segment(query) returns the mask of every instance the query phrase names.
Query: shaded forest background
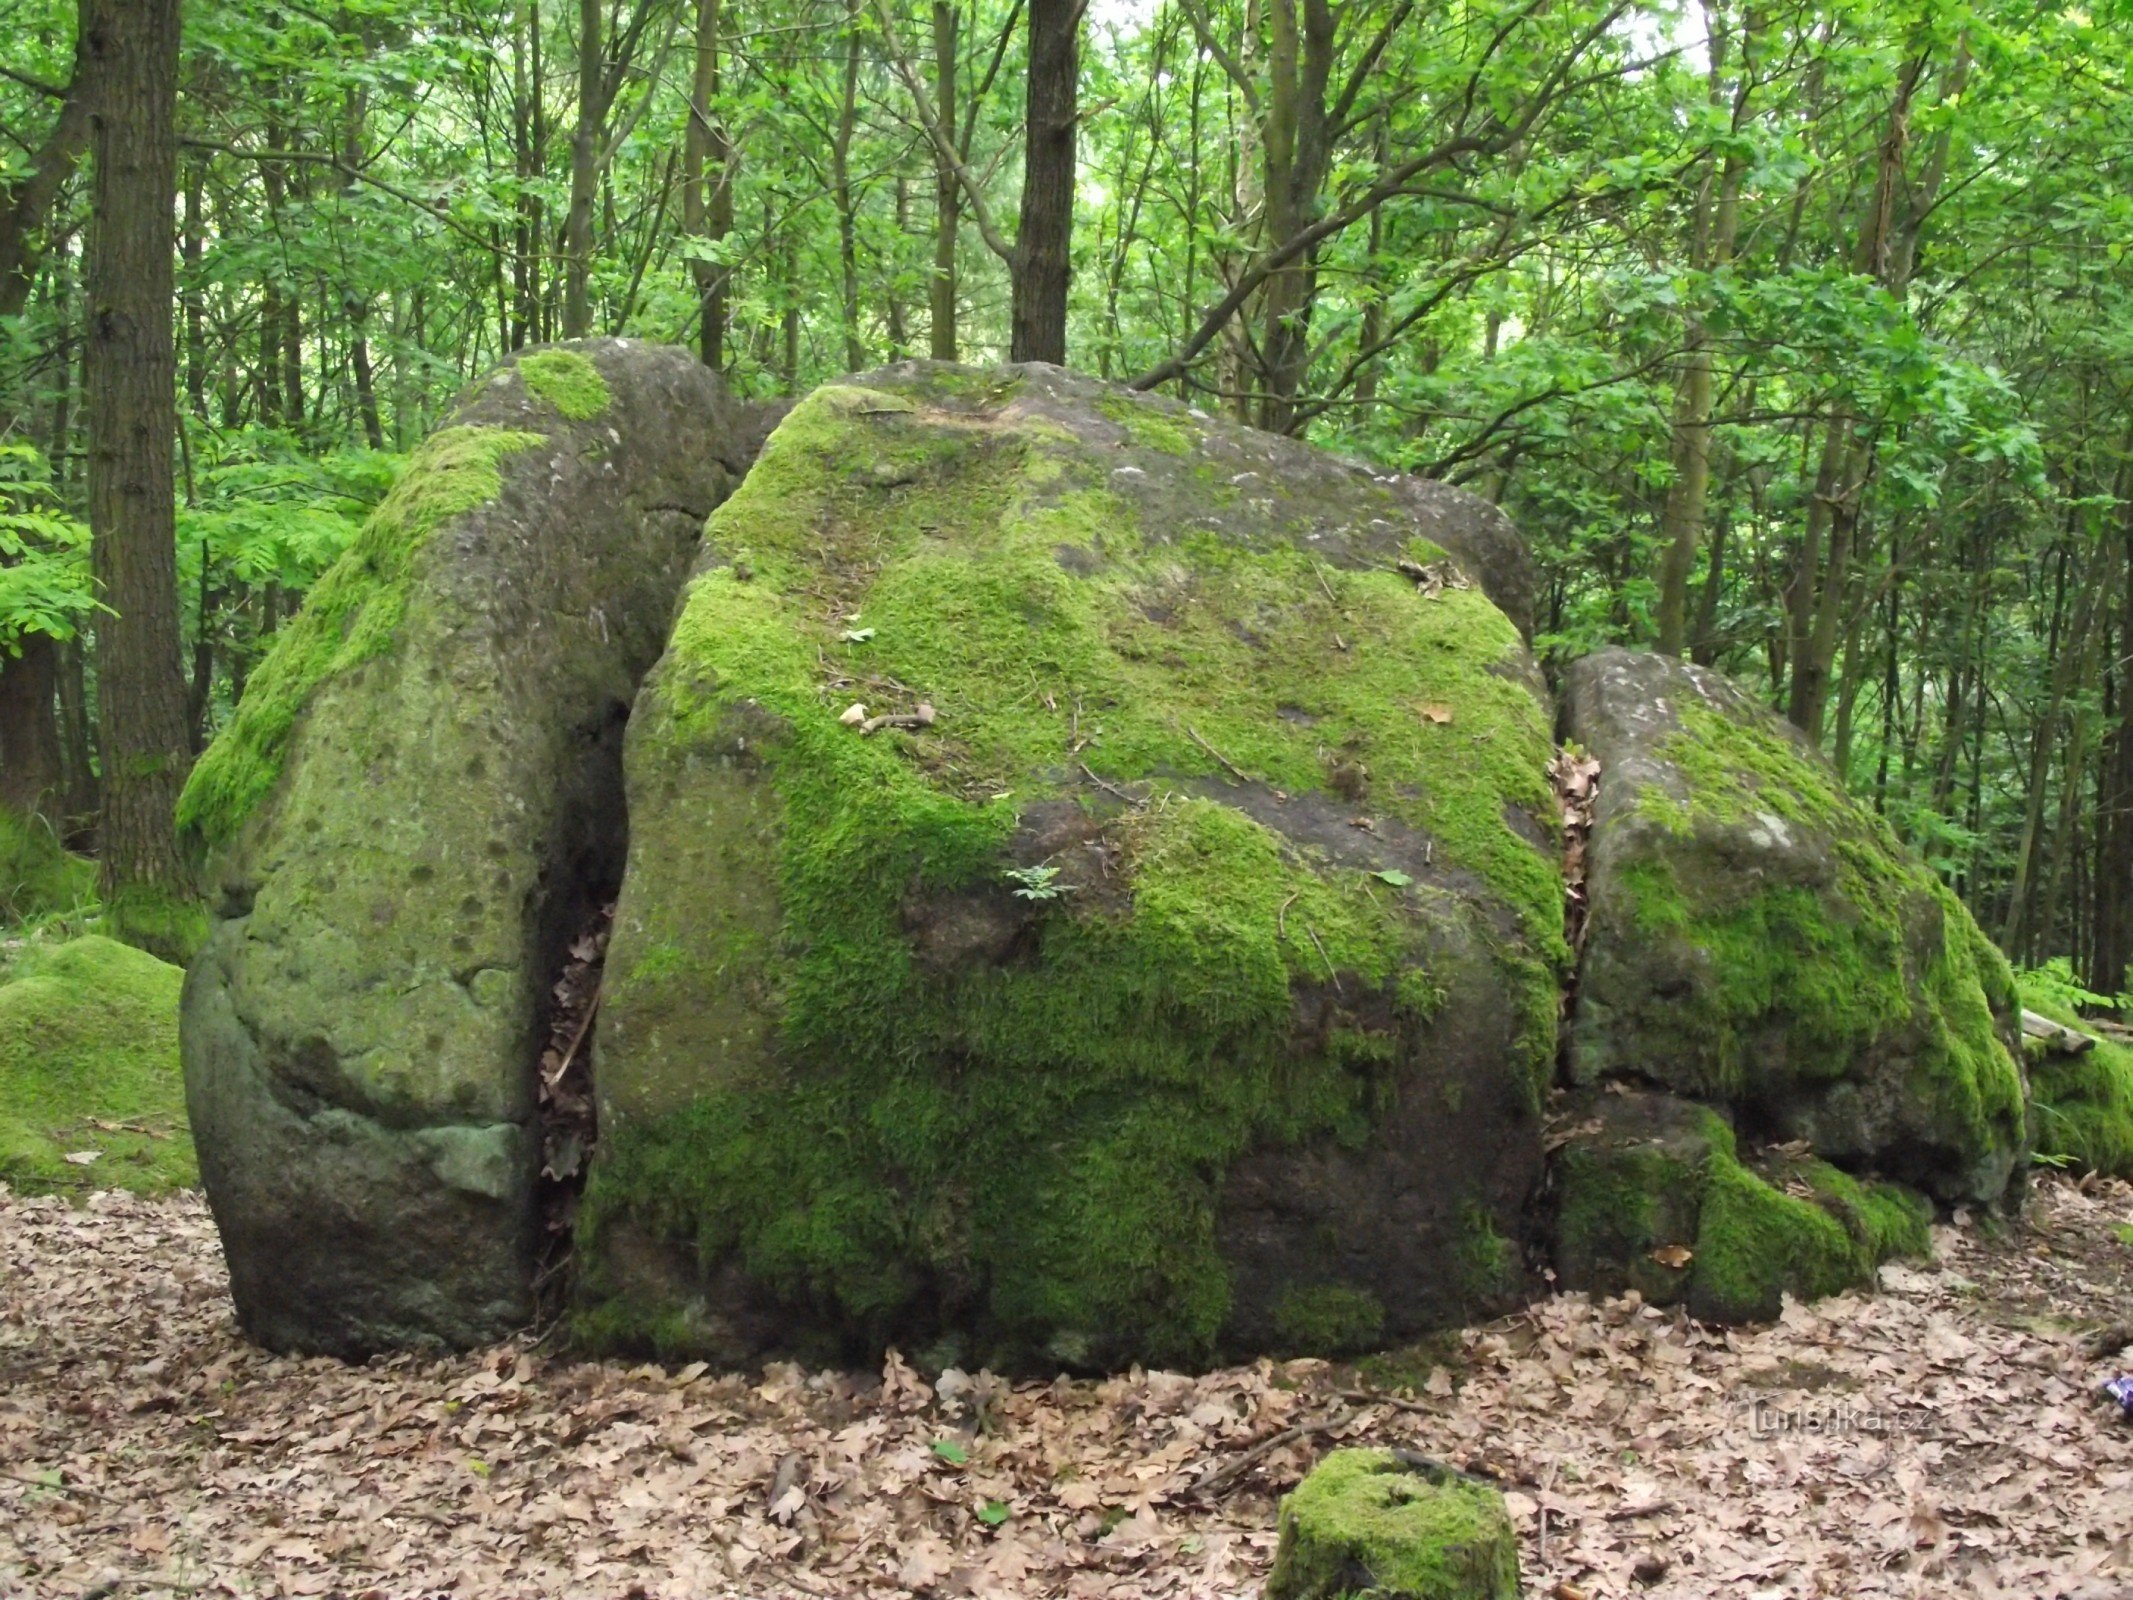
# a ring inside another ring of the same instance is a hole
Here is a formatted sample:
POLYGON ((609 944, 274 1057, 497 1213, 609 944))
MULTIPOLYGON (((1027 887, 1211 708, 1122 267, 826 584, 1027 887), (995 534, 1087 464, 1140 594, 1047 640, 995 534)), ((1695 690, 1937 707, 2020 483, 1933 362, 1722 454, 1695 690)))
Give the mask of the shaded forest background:
POLYGON ((177 123, 166 130, 170 289, 138 262, 96 264, 100 187, 134 152, 140 105, 98 51, 151 38, 166 0, 5 0, 0 73, 0 803, 67 836, 157 869, 118 796, 145 787, 150 815, 224 719, 275 633, 467 380, 526 343, 610 332, 691 345, 744 396, 775 396, 893 359, 1046 357, 1476 491, 1502 502, 1533 543, 1544 577, 1538 649, 1552 663, 1613 640, 1686 653, 1764 690, 1960 891, 2017 961, 2116 997, 2133 944, 2133 7, 1917 1, 1654 8, 1554 0, 1099 0, 425 0, 302 6, 190 0, 169 62, 177 123), (173 524, 111 502, 97 513, 85 367, 112 328, 112 283, 170 305, 175 370, 99 358, 170 390, 173 524), (93 544, 144 548, 175 580, 173 625, 112 644, 159 601, 124 608, 93 544), (145 684, 171 753, 145 762, 112 707, 145 684))

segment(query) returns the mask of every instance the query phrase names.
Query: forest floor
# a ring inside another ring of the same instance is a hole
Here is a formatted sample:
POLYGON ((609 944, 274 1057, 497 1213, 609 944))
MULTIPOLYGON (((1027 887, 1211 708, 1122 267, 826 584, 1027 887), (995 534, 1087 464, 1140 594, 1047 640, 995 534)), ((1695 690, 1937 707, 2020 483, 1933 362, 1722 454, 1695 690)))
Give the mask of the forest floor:
POLYGON ((2082 1331, 2133 1316, 2133 1188, 2046 1179, 2020 1224, 1941 1228, 1936 1266, 1885 1268, 1883 1293, 1791 1308, 1775 1327, 1721 1332, 1630 1301, 1563 1296, 1402 1358, 1013 1385, 951 1373, 932 1386, 895 1358, 880 1375, 774 1369, 749 1378, 551 1359, 528 1347, 352 1366, 266 1355, 237 1336, 210 1220, 198 1196, 93 1195, 83 1204, 0 1195, 0 1587, 7 1596, 316 1595, 355 1597, 1068 1596, 1255 1596, 1272 1554, 1275 1498, 1335 1444, 1396 1442, 1502 1479, 1521 1529, 1528 1596, 2121 1596, 2133 1591, 2133 1428, 2094 1392, 2113 1369, 2085 1357, 2082 1331))

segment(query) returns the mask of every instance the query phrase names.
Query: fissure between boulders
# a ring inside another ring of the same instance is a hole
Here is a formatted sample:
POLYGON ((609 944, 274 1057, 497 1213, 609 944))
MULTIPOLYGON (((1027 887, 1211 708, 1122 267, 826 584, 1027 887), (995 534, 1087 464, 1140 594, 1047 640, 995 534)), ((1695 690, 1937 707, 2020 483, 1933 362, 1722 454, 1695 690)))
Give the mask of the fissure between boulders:
POLYGON ((592 1078, 592 1035, 597 1019, 607 946, 616 905, 611 892, 593 910, 566 947, 544 1003, 549 1015, 535 1069, 537 1102, 541 1126, 541 1166, 538 1181, 542 1233, 534 1282, 537 1322, 544 1330, 558 1318, 566 1304, 576 1216, 599 1127, 592 1078))

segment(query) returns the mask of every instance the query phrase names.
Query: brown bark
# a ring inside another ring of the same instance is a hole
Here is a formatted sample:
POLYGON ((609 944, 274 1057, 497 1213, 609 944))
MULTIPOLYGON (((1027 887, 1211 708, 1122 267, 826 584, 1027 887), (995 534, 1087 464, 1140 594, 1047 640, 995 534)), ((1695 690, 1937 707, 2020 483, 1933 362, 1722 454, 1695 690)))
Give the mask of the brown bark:
POLYGON ((58 642, 45 633, 26 633, 18 640, 18 655, 0 654, 0 806, 18 815, 51 815, 64 783, 64 762, 54 704, 58 670, 58 642))
POLYGON ((1075 176, 1079 33, 1083 0, 1032 0, 1029 9, 1028 109, 1022 193, 1011 280, 1011 360, 1065 363, 1075 176))
POLYGON ((837 216, 839 243, 841 324, 846 369, 855 372, 868 365, 860 330, 859 279, 856 206, 857 202, 850 171, 850 154, 858 118, 858 87, 861 52, 858 2, 854 0, 847 13, 840 112, 831 143, 831 193, 837 216))
MULTIPOLYGON (((1327 95, 1335 47, 1336 19, 1328 0, 1303 0, 1300 18, 1296 0, 1269 0, 1268 94, 1262 144, 1264 168, 1265 238, 1282 241, 1304 230, 1317 212, 1330 161, 1327 95)), ((1262 291, 1258 425, 1272 432, 1290 432, 1309 361, 1309 323, 1317 286, 1315 251, 1306 251, 1268 275, 1262 291)))
MULTIPOLYGON (((929 350, 932 359, 951 362, 957 359, 957 295, 956 250, 961 204, 960 184, 951 158, 936 150, 935 157, 936 206, 933 263, 928 292, 930 323, 929 350)), ((942 115, 953 120, 957 100, 959 12, 949 0, 934 0, 932 11, 936 80, 936 100, 942 115)))
POLYGON ((180 661, 172 452, 175 429, 172 212, 176 183, 175 106, 179 40, 179 0, 91 0, 88 39, 99 86, 91 136, 96 180, 86 265, 89 459, 88 498, 94 569, 108 613, 97 622, 99 729, 104 779, 100 847, 106 898, 116 903, 137 888, 182 895, 189 887, 174 835, 174 804, 188 765, 185 690, 180 661))
POLYGON ((76 169, 89 137, 93 85, 87 48, 89 0, 82 0, 78 10, 74 77, 60 101, 54 120, 20 177, 0 188, 0 318, 17 316, 24 308, 46 245, 45 227, 58 197, 76 169))
MULTIPOLYGON (((1688 646, 1688 586, 1702 538, 1710 474, 1714 383, 1713 353, 1702 309, 1692 309, 1685 320, 1684 341, 1687 352, 1676 398, 1671 450, 1673 474, 1660 520, 1662 555, 1657 614, 1659 652, 1678 656, 1688 646)), ((1732 260, 1739 226, 1741 192, 1747 164, 1735 147, 1720 163, 1707 156, 1692 223, 1690 266, 1696 272, 1723 270, 1732 260)), ((1752 8, 1743 20, 1740 70, 1732 108, 1731 131, 1738 135, 1746 121, 1755 76, 1759 15, 1752 8)), ((1721 6, 1708 0, 1705 9, 1711 56, 1708 95, 1714 107, 1721 101, 1726 37, 1721 6)))
MULTIPOLYGON (((683 229, 689 234, 715 243, 729 236, 733 221, 733 148, 716 106, 720 92, 721 0, 697 0, 691 97, 684 144, 683 229)), ((730 269, 723 263, 697 257, 690 264, 699 303, 699 348, 702 362, 716 371, 724 369, 730 269)))
POLYGON ((2086 985, 2096 992, 2115 996, 2127 987, 2129 964, 2133 964, 2133 684, 2129 684, 2128 661, 2133 658, 2133 507, 2121 510, 2117 648, 2109 681, 2116 721, 2107 741, 2097 822, 2092 927, 2086 985))
POLYGON ((592 221, 599 149, 605 114, 601 42, 602 5, 599 0, 580 0, 578 51, 578 112, 572 141, 571 186, 564 231, 565 283, 563 330, 564 338, 585 338, 592 332, 589 281, 592 250, 592 221))

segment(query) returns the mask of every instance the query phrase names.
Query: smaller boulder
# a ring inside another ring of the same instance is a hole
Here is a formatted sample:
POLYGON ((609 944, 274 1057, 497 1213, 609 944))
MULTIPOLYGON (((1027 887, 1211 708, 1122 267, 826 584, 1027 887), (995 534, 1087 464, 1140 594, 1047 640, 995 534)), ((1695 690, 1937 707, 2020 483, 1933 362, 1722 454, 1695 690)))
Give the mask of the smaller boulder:
POLYGON ((2069 1042, 2034 1036, 2024 1040, 2036 1119, 2038 1157, 2104 1176, 2133 1177, 2133 1050, 2117 1032, 2108 1033, 2077 1013, 2066 994, 2025 976, 2021 1002, 2030 1013, 2071 1032, 2072 1040, 2088 1041, 2083 1047, 2067 1048, 2069 1042))
POLYGON ((1928 1254, 1930 1209, 1921 1196, 1896 1184, 1861 1180, 1797 1152, 1774 1149, 1744 1162, 1731 1128, 1710 1108, 1663 1094, 1604 1092, 1574 1096, 1565 1109, 1565 1138, 1552 1168, 1554 1255, 1559 1284, 1566 1289, 1609 1295, 1634 1290, 1653 1305, 1684 1304, 1698 1319, 1723 1323, 1767 1321, 1779 1315, 1785 1293, 1807 1300, 1871 1284, 1881 1261, 1928 1254))
POLYGON ((85 936, 58 945, 34 947, 18 956, 0 990, 0 1181, 25 1192, 118 1188, 157 1193, 197 1182, 197 1170, 184 1116, 178 1053, 178 1010, 182 971, 138 949, 101 936, 85 936))
POLYGON ((1743 1131, 1774 1142, 1804 1140, 1827 1159, 1906 1180, 1948 1201, 1995 1202, 2028 1152, 2024 1081, 2013 1052, 2016 1000, 2009 966, 1952 892, 1867 809, 1858 806, 1812 743, 1722 675, 1663 656, 1608 649, 1574 663, 1565 678, 1564 733, 1602 763, 1585 884, 1589 907, 1569 1061, 1574 1081, 1634 1080, 1717 1106, 1743 1131))
POLYGON ((1279 1542, 1265 1600, 1518 1600, 1517 1537, 1501 1492, 1485 1484, 1456 1474, 1405 1450, 1349 1449, 1331 1453, 1283 1500, 1278 1516, 1279 1542))

